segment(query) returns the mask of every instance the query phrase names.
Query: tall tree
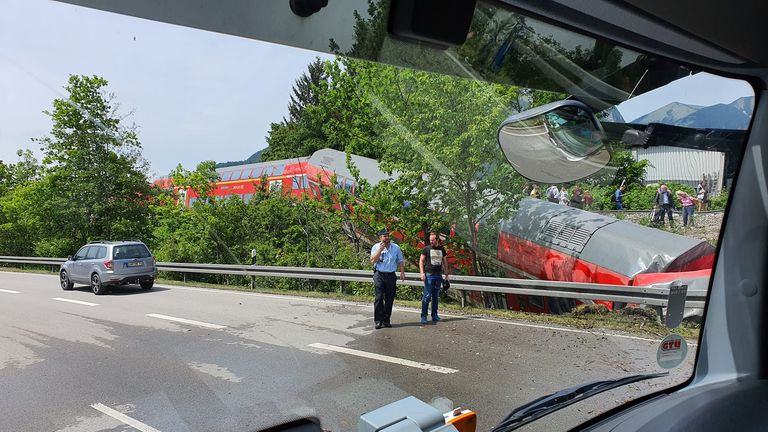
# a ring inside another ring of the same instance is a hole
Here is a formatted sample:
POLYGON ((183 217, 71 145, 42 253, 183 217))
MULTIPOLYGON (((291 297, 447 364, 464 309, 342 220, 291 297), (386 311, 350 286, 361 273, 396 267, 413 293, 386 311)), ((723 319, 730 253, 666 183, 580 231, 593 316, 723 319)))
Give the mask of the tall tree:
POLYGON ((267 136, 268 147, 261 156, 261 160, 267 161, 306 156, 318 149, 326 147, 328 139, 323 130, 323 111, 316 108, 321 102, 328 85, 324 62, 317 58, 307 66, 307 70, 296 81, 293 87, 288 107, 289 116, 278 123, 272 123, 267 136))
POLYGON ((149 225, 150 217, 149 204, 152 192, 146 173, 148 165, 141 155, 141 146, 134 126, 123 125, 125 118, 120 116, 114 96, 106 93, 107 81, 99 76, 70 75, 66 88, 66 97, 53 100, 53 109, 45 112, 51 117, 53 125, 49 136, 37 139, 45 154, 43 161, 48 187, 56 206, 49 209, 56 227, 50 236, 69 238, 73 248, 85 241, 97 238, 146 238, 151 231, 149 225))
POLYGON ((30 150, 17 150, 18 162, 7 164, 0 160, 0 197, 6 193, 21 185, 37 179, 40 173, 41 168, 38 161, 30 150))
MULTIPOLYGON (((456 231, 467 239, 472 250, 479 252, 478 226, 483 223, 491 224, 509 214, 515 204, 513 196, 521 188, 522 180, 503 158, 495 139, 498 124, 512 111, 519 96, 519 89, 453 77, 371 63, 349 60, 353 64, 358 91, 373 114, 380 118, 377 133, 369 137, 382 150, 381 167, 396 176, 397 180, 382 184, 364 198, 378 209, 389 209, 400 222, 409 226, 411 233, 443 228, 455 223, 456 231)), ((476 253, 473 262, 473 271, 478 275, 481 271, 476 253)))
POLYGON ((324 65, 323 61, 319 58, 315 58, 307 67, 307 71, 296 80, 292 90, 288 107, 289 115, 288 122, 300 122, 306 107, 320 104, 320 98, 325 85, 326 77, 324 65))

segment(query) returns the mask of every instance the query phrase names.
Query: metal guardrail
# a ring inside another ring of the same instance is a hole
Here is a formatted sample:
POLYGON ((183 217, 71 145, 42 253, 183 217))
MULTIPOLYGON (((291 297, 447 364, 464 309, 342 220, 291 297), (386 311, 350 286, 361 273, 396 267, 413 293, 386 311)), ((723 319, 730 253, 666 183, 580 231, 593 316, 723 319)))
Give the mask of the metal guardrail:
MULTIPOLYGON (((459 290, 567 298, 583 300, 603 300, 663 307, 667 305, 669 294, 669 284, 645 286, 632 286, 538 280, 452 275, 451 280, 451 288, 459 290)), ((157 262, 158 270, 163 271, 183 273, 216 274, 318 280, 326 280, 369 283, 372 279, 372 271, 365 270, 244 265, 220 264, 205 264, 157 262)), ((58 266, 64 262, 65 258, 25 257, 0 256, 0 263, 45 265, 58 266)), ((703 308, 708 291, 696 290, 688 290, 686 298, 686 308, 703 308)), ((418 273, 406 273, 405 281, 397 282, 402 285, 424 286, 418 273)))

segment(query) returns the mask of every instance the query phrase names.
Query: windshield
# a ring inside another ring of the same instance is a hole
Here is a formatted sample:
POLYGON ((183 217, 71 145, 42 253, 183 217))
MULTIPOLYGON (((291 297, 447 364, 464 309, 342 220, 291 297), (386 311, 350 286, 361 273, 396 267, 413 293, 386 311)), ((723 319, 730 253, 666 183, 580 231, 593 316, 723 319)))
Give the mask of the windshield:
POLYGON ((387 36, 388 1, 333 2, 309 18, 296 17, 286 2, 255 2, 200 12, 132 9, 118 1, 113 13, 66 3, 12 0, 0 20, 2 92, 0 150, 0 388, 17 390, 0 403, 0 415, 7 430, 118 430, 133 420, 159 431, 256 430, 303 416, 319 417, 325 430, 354 431, 362 414, 411 395, 447 412, 458 406, 478 412, 478 430, 490 430, 515 408, 541 397, 577 385, 669 370, 670 374, 616 388, 525 425, 526 430, 568 430, 625 402, 686 382, 692 375, 717 244, 755 103, 753 89, 744 82, 708 74, 524 17, 494 3, 478 2, 466 42, 445 51, 387 36), (499 127, 511 115, 570 97, 594 110, 600 128, 584 108, 568 107, 514 132, 521 136, 537 127, 578 165, 598 156, 607 166, 578 181, 540 183, 519 172, 571 170, 551 164, 512 166, 498 145, 499 127), (131 264, 67 259, 89 242, 134 239, 146 245, 114 245, 113 260, 156 257, 131 264), (684 308, 668 311, 670 293, 685 289, 684 308), (621 138, 629 131, 648 134, 644 146, 621 138), (681 313, 683 323, 667 328, 668 316, 681 313))

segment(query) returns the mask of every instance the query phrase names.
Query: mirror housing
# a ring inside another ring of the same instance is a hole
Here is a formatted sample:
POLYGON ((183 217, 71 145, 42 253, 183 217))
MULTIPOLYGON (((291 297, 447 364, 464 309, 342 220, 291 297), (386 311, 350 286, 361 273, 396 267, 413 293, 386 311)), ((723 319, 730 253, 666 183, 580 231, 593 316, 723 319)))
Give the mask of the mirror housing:
POLYGON ((525 178, 539 182, 552 184, 575 181, 592 175, 607 166, 611 159, 611 155, 605 143, 605 132, 592 110, 584 103, 574 100, 562 100, 509 116, 499 127, 497 138, 500 147, 506 158, 516 171, 525 178))
POLYGON ((75 260, 73 256, 71 255, 70 255, 67 257, 67 261, 73 261, 75 260))

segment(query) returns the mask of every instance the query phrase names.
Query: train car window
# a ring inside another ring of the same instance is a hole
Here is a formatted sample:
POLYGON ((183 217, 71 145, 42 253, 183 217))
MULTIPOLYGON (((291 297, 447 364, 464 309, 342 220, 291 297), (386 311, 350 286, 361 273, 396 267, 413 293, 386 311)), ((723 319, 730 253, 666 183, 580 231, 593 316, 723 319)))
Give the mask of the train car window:
POLYGON ((273 180, 269 182, 269 191, 272 192, 277 192, 282 191, 282 180, 273 180))

